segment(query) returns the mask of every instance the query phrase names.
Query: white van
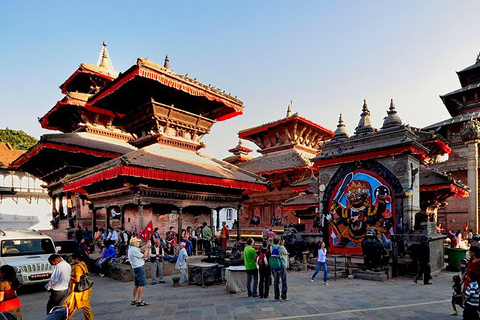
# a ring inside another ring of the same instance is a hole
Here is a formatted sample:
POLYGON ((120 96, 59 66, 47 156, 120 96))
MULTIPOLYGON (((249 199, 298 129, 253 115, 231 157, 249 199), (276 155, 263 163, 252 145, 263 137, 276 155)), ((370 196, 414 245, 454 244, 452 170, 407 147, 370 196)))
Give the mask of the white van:
POLYGON ((16 271, 18 279, 22 285, 42 283, 48 282, 53 271, 53 266, 48 262, 48 258, 51 254, 56 253, 60 250, 60 247, 55 247, 52 239, 48 236, 38 232, 28 230, 22 231, 4 231, 0 230, 0 265, 10 265, 14 267, 16 271))

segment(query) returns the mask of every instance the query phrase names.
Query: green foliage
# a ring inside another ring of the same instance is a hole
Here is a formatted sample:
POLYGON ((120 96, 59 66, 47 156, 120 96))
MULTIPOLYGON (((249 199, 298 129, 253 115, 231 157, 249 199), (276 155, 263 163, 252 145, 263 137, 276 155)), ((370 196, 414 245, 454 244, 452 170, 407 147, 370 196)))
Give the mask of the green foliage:
POLYGON ((39 141, 31 136, 30 136, 23 131, 19 130, 12 130, 8 128, 4 129, 0 129, 0 141, 7 142, 11 144, 13 148, 21 150, 27 150, 39 141))

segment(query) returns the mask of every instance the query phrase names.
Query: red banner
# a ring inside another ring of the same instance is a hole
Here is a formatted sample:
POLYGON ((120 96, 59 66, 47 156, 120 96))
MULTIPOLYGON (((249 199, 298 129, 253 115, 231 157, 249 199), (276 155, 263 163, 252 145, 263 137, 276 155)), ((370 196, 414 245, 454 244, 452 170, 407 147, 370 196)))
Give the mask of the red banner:
POLYGON ((143 237, 144 238, 146 242, 148 242, 151 235, 153 235, 153 225, 151 220, 146 227, 141 233, 140 231, 139 237, 143 237))

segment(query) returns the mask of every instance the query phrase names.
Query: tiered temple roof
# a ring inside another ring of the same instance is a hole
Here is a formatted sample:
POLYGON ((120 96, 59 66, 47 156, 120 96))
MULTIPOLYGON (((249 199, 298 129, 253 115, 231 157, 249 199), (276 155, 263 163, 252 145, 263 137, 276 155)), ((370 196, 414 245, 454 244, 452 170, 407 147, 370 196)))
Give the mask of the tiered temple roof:
POLYGON ((241 163, 240 166, 246 170, 260 174, 265 174, 286 171, 300 168, 311 167, 312 163, 310 159, 318 153, 322 144, 333 136, 333 132, 311 121, 299 116, 298 113, 292 115, 290 110, 285 118, 258 126, 243 130, 239 132, 239 137, 253 142, 261 149, 257 150, 263 155, 249 161, 241 163))
POLYGON ((480 107, 480 100, 477 98, 480 93, 480 55, 479 53, 474 64, 462 70, 457 72, 460 83, 462 87, 459 89, 441 96, 440 97, 447 108, 449 113, 453 117, 469 112, 479 111, 480 107))

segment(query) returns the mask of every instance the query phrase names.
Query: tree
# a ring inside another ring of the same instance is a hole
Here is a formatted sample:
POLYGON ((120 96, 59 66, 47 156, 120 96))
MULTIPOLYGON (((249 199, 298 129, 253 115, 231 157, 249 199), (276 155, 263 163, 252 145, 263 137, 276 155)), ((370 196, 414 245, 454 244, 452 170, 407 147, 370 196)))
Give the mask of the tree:
POLYGON ((0 142, 6 142, 10 143, 13 148, 21 150, 27 150, 36 144, 38 140, 27 134, 23 131, 19 130, 12 130, 7 127, 6 129, 0 129, 0 142))

